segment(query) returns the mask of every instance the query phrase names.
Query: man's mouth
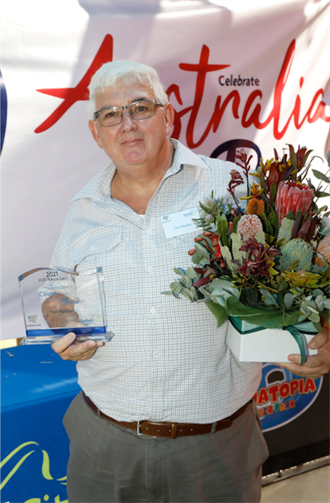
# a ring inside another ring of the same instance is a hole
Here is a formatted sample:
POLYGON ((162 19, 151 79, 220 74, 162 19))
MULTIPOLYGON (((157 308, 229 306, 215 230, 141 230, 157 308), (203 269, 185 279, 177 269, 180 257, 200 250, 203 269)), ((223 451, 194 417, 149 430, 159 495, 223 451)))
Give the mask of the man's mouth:
POLYGON ((122 142, 123 145, 128 146, 133 146, 137 145, 140 141, 141 143, 141 138, 132 138, 134 139, 129 139, 122 142))

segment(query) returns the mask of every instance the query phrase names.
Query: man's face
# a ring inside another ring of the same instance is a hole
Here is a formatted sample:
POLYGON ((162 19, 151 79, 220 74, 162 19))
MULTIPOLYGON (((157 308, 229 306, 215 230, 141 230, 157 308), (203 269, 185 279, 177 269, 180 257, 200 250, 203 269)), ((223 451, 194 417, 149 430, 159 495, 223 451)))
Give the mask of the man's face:
MULTIPOLYGON (((122 123, 108 127, 100 126, 99 120, 89 121, 89 127, 95 140, 112 160, 118 170, 136 167, 154 167, 158 164, 166 150, 167 136, 170 132, 173 124, 174 112, 171 103, 163 107, 156 107, 155 115, 149 119, 139 120, 132 118, 128 109, 123 109, 122 123)), ((118 81, 115 88, 109 87, 103 93, 96 96, 96 111, 108 106, 124 106, 141 99, 155 99, 153 91, 147 86, 126 84, 122 81, 118 81)))

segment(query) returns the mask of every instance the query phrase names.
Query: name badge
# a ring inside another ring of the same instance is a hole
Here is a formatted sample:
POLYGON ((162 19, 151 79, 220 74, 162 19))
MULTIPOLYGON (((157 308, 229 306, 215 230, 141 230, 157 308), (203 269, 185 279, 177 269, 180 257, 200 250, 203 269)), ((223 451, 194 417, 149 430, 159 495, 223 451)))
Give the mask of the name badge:
POLYGON ((197 227, 195 222, 192 221, 199 218, 199 212, 198 207, 192 208, 169 214, 161 217, 161 221, 163 226, 164 232, 166 239, 186 234, 192 232, 196 231, 197 227))

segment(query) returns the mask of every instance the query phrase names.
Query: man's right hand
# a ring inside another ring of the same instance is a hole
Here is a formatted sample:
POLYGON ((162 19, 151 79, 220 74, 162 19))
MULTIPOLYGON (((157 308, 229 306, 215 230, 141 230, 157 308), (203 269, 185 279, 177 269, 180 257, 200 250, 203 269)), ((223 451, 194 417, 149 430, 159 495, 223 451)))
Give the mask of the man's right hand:
POLYGON ((80 361, 86 360, 90 358, 94 355, 98 348, 104 344, 101 342, 97 342, 93 340, 89 340, 84 342, 75 342, 76 335, 72 332, 59 339, 54 342, 51 347, 63 360, 80 361))

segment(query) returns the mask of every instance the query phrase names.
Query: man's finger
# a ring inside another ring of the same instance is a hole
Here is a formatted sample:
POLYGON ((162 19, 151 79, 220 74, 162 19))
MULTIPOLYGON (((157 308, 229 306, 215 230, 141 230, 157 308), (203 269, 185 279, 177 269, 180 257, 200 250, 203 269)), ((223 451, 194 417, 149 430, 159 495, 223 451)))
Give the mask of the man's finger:
POLYGON ((87 340, 89 341, 82 342, 78 342, 69 347, 64 353, 67 356, 71 358, 77 358, 82 357, 92 352, 95 352, 98 346, 96 342, 93 340, 87 340))
POLYGON ((72 343, 76 337, 75 333, 71 332, 66 335, 55 341, 51 346, 51 347, 55 352, 59 354, 66 350, 72 343))
POLYGON ((310 349, 316 349, 320 348, 329 341, 329 332, 326 328, 322 328, 311 340, 308 345, 310 349))

